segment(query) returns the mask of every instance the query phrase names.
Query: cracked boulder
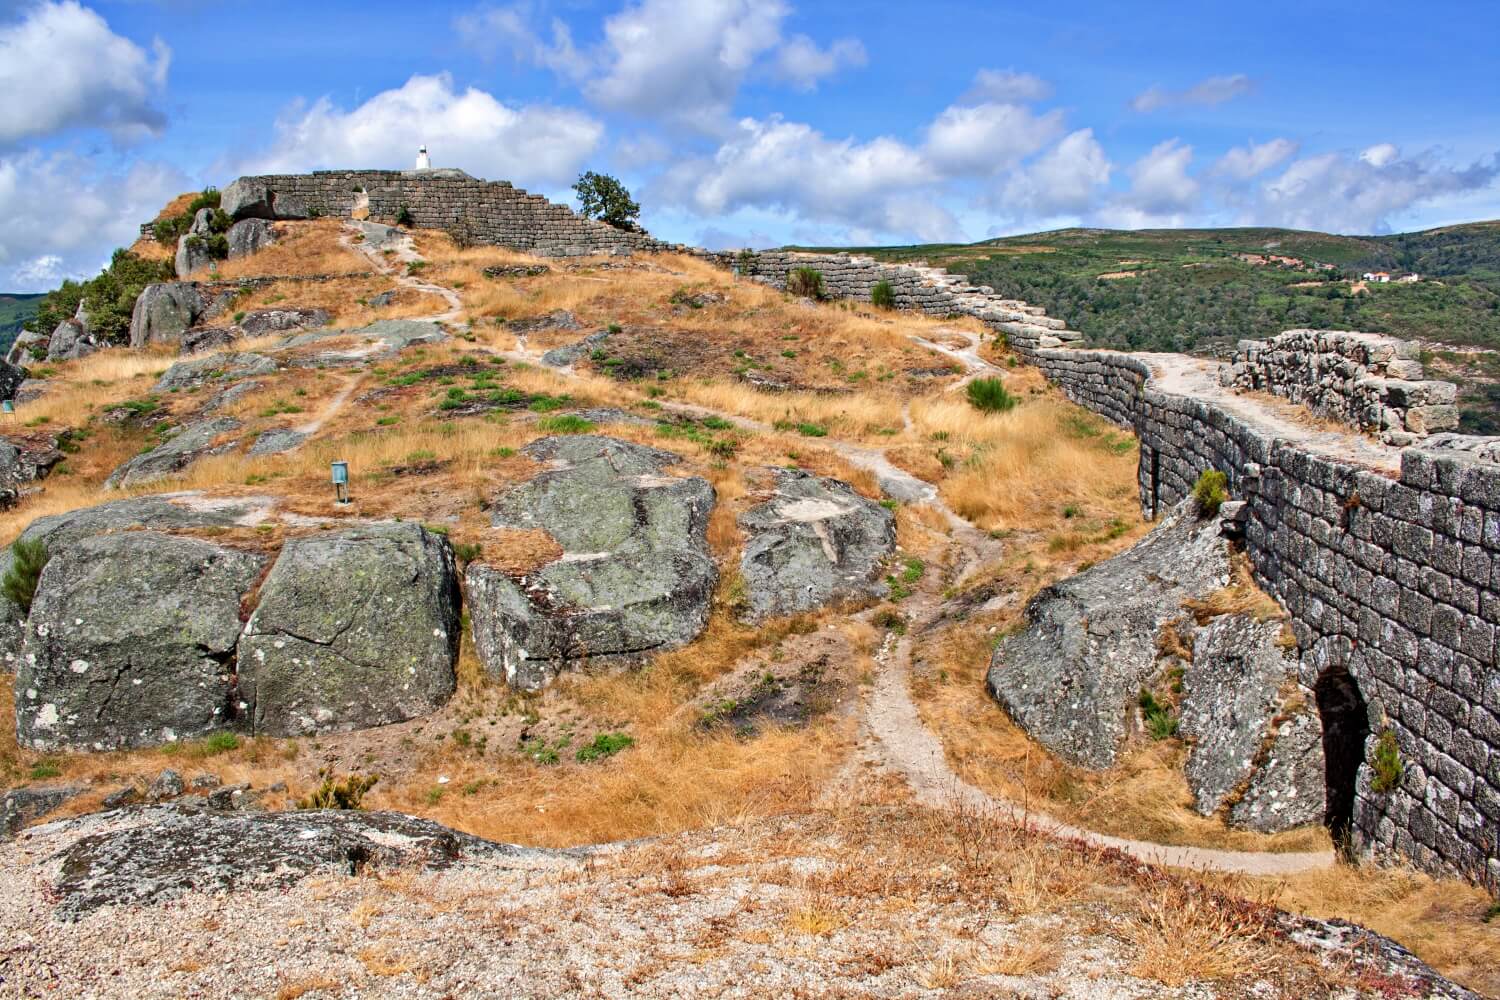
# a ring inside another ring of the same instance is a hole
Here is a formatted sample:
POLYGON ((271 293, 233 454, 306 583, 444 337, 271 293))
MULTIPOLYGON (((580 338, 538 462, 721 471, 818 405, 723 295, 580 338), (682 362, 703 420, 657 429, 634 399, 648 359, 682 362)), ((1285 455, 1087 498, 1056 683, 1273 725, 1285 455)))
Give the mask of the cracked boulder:
POLYGON ((1185 769, 1197 812, 1209 816, 1223 809, 1229 825, 1270 833, 1321 821, 1324 811, 1325 789, 1321 726, 1311 692, 1296 683, 1297 662, 1279 645, 1280 621, 1258 622, 1248 615, 1228 615, 1213 620, 1198 630, 1194 640, 1192 661, 1184 673, 1180 733, 1191 745, 1185 769))
POLYGON ((767 469, 775 484, 771 496, 743 513, 737 520, 747 539, 740 565, 752 618, 760 618, 810 611, 833 603, 881 596, 886 591, 880 575, 884 560, 896 549, 895 515, 877 502, 864 498, 845 482, 798 470, 767 469))
POLYGON ((260 590, 259 602, 246 627, 238 656, 240 692, 256 733, 283 736, 358 729, 407 720, 430 712, 444 704, 453 693, 460 632, 460 598, 452 551, 447 539, 412 523, 372 523, 336 532, 288 540, 260 590))
POLYGON ((1181 616, 1182 601, 1225 587, 1231 575, 1227 549, 1216 518, 1200 518, 1190 500, 1174 508, 1149 535, 1134 547, 1039 592, 1026 606, 1022 628, 996 646, 987 675, 987 686, 1010 717, 1044 747, 1071 763, 1098 770, 1112 767, 1134 717, 1137 696, 1157 672, 1156 640, 1164 624, 1181 616))
POLYGON ((563 550, 565 555, 533 573, 515 578, 494 567, 472 562, 466 575, 469 604, 478 656, 488 672, 528 691, 544 687, 560 672, 593 661, 628 660, 691 642, 705 627, 718 574, 706 542, 707 523, 715 501, 714 489, 705 479, 671 477, 663 471, 681 460, 674 454, 604 436, 580 435, 539 439, 524 450, 532 457, 554 467, 498 498, 492 522, 496 528, 545 531, 563 550))
POLYGON ((200 736, 231 722, 235 646, 241 629, 240 606, 263 566, 264 558, 197 539, 138 531, 88 538, 52 551, 40 578, 25 630, 16 680, 17 741, 32 748, 110 750, 147 746, 200 736))
POLYGON ((143 906, 165 903, 191 892, 236 893, 285 889, 315 874, 349 876, 365 870, 440 870, 475 860, 568 857, 572 852, 519 847, 487 841, 426 820, 397 813, 350 810, 301 810, 286 812, 216 812, 177 804, 144 808, 124 817, 117 812, 78 817, 55 829, 51 845, 58 849, 57 918, 73 920, 110 905, 143 906))
POLYGON ((156 393, 174 392, 192 389, 211 381, 226 381, 271 374, 279 367, 273 359, 255 353, 218 353, 176 362, 163 373, 151 390, 156 393))
POLYGON ((143 289, 134 306, 130 327, 130 346, 137 349, 156 343, 178 343, 183 335, 205 312, 207 306, 197 285, 191 282, 180 282, 150 284, 143 289))
POLYGON ((280 332, 309 330, 324 327, 330 322, 330 313, 320 308, 255 309, 242 316, 238 324, 247 336, 253 337, 280 332))
POLYGON ((58 438, 42 441, 34 439, 18 439, 14 441, 0 437, 0 507, 7 507, 15 503, 29 484, 49 475, 53 467, 62 461, 64 455, 57 447, 58 438))
POLYGON ((234 445, 233 441, 221 443, 220 438, 239 429, 241 424, 232 418, 222 417, 198 421, 180 428, 163 443, 126 461, 113 471, 106 481, 106 487, 119 488, 162 478, 182 470, 202 456, 226 450, 234 445))
POLYGON ((227 253, 229 260, 253 254, 275 242, 275 233, 270 223, 263 219, 247 218, 233 224, 226 232, 227 253))
MULTIPOLYGON (((124 499, 38 518, 22 531, 19 540, 42 542, 50 553, 92 536, 146 529, 161 531, 190 530, 196 528, 222 528, 259 523, 272 504, 268 497, 208 498, 196 493, 182 493, 124 499)), ((5 671, 13 670, 18 657, 24 616, 21 609, 0 592, 0 655, 5 671)), ((11 546, 0 549, 0 578, 11 569, 13 558, 11 546)))

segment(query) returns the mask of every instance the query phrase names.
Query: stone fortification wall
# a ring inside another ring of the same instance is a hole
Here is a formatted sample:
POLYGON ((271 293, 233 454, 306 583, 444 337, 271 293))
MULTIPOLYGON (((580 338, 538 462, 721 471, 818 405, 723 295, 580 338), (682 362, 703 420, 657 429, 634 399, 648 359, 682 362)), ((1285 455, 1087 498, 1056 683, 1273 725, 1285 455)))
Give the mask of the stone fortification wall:
POLYGON ((582 217, 567 207, 517 188, 505 181, 485 181, 456 170, 400 171, 374 170, 338 170, 306 174, 241 177, 223 189, 221 205, 233 218, 302 219, 319 216, 349 216, 358 211, 375 219, 396 220, 404 208, 415 227, 448 230, 474 242, 500 245, 545 256, 584 256, 675 249, 643 233, 625 231, 582 217))
POLYGON ((1121 353, 1043 349, 1031 357, 1071 399, 1135 431, 1141 441, 1140 484, 1143 508, 1148 516, 1187 495, 1201 471, 1224 470, 1235 498, 1242 499, 1246 548, 1259 581, 1287 607, 1301 648, 1302 681, 1317 691, 1325 724, 1362 738, 1340 787, 1330 787, 1330 800, 1347 793, 1355 841, 1362 846, 1398 852, 1427 867, 1500 883, 1500 681, 1495 637, 1500 623, 1500 469, 1484 442, 1450 435, 1402 452, 1399 478, 1321 456, 1250 425, 1211 402, 1159 391, 1152 386, 1147 363, 1121 353), (1370 763, 1383 733, 1389 731, 1399 750, 1401 773, 1388 788, 1370 763), (1362 711, 1369 725, 1367 735, 1349 712, 1362 711))
POLYGON ((1414 345, 1382 335, 1339 331, 1291 330, 1265 341, 1241 340, 1231 364, 1221 371, 1221 383, 1238 389, 1267 391, 1307 406, 1313 411, 1378 435, 1390 443, 1405 445, 1432 432, 1454 430, 1459 424, 1455 384, 1426 379, 1414 345))

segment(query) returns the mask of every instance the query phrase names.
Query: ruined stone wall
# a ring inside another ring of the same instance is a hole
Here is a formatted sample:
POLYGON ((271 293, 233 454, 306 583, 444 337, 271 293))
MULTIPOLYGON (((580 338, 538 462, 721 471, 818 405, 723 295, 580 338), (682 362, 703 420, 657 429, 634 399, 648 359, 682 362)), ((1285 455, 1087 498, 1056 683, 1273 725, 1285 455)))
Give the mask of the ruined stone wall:
POLYGON ((1500 623, 1500 466, 1456 435, 1403 451, 1399 479, 1323 457, 1257 430, 1209 402, 1155 390, 1144 362, 1121 353, 1043 349, 1029 353, 1032 359, 1072 400, 1134 430, 1141 442, 1140 484, 1143 509, 1148 516, 1188 495, 1200 472, 1215 468, 1228 474, 1232 496, 1247 501, 1246 547, 1258 580, 1287 607, 1301 650, 1302 681, 1313 689, 1346 671, 1365 701, 1371 730, 1362 759, 1370 760, 1381 731, 1392 732, 1405 770, 1394 790, 1376 792, 1368 763, 1352 775, 1354 839, 1363 846, 1400 853, 1426 868, 1500 882, 1500 681, 1495 637, 1500 623))
POLYGON ((1236 389, 1267 391, 1305 405, 1312 411, 1377 435, 1391 443, 1403 445, 1434 432, 1456 429, 1459 420, 1454 383, 1426 379, 1414 345, 1383 335, 1340 331, 1291 330, 1265 341, 1241 340, 1232 363, 1221 371, 1221 382, 1236 389))

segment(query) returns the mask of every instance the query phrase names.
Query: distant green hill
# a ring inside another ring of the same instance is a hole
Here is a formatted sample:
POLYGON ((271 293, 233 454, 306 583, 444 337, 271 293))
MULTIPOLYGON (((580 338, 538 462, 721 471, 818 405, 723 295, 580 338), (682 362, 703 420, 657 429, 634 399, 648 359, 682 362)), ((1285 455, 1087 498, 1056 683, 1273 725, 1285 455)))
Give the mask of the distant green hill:
MULTIPOLYGON (((1389 236, 1347 236, 1269 228, 1128 231, 1073 229, 969 243, 855 249, 886 260, 923 260, 961 274, 1004 295, 1041 305, 1099 346, 1133 350, 1161 350, 1225 355, 1240 338, 1266 338, 1289 328, 1325 328, 1361 330, 1464 347, 1500 348, 1500 222, 1483 222, 1389 236), (1365 271, 1421 275, 1418 283, 1358 283, 1365 271)), ((1476 433, 1500 433, 1500 354, 1450 351, 1437 346, 1427 358, 1435 375, 1460 383, 1464 430, 1476 433)))
POLYGON ((43 294, 0 293, 0 353, 7 351, 25 322, 35 316, 43 298, 43 294))

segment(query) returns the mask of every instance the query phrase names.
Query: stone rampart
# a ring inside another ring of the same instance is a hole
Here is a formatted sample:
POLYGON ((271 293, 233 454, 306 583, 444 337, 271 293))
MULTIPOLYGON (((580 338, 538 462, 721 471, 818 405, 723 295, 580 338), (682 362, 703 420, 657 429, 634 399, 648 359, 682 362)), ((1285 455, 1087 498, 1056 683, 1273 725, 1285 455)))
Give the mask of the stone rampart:
POLYGON ((1454 383, 1426 379, 1414 345, 1383 335, 1342 331, 1290 330, 1266 341, 1242 340, 1230 365, 1221 370, 1221 382, 1236 389, 1267 391, 1307 406, 1314 412, 1376 435, 1391 443, 1405 445, 1433 432, 1455 430, 1459 421, 1454 383))

